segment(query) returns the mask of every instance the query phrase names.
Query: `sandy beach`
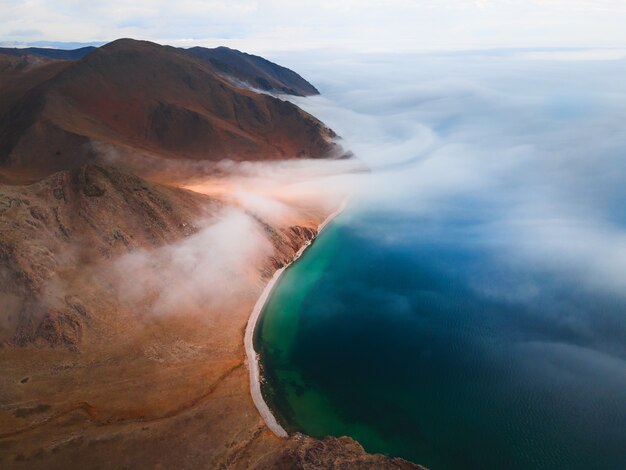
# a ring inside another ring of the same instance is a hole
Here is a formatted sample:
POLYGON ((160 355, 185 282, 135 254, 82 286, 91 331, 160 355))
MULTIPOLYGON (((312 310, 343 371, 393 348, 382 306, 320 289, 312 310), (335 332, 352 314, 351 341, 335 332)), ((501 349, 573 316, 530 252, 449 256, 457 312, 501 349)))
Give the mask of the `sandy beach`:
MULTIPOLYGON (((246 327, 244 338, 244 345, 246 353, 249 371, 250 381, 250 392, 254 403, 258 411, 269 429, 278 437, 285 438, 289 436, 287 432, 278 422, 265 401, 262 395, 261 386, 261 378, 258 353, 254 350, 254 334, 256 326, 264 307, 280 277, 289 266, 299 259, 308 247, 313 243, 315 238, 302 246, 290 263, 276 271, 260 295, 253 309, 246 327)), ((331 214, 318 226, 316 238, 346 207, 347 201, 344 201, 336 211, 331 214)))

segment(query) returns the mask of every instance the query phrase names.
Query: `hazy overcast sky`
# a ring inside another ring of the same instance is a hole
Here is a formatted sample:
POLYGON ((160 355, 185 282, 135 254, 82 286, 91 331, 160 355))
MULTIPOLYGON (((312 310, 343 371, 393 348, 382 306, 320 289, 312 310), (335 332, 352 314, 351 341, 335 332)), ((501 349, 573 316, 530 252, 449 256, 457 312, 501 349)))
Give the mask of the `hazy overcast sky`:
POLYGON ((406 51, 514 47, 626 47, 626 0, 302 0, 166 0, 90 0, 0 0, 0 41, 22 43, 41 41, 65 41, 78 42, 107 41, 120 37, 133 37, 176 45, 228 45, 256 52, 333 47, 349 50, 368 51, 406 51))

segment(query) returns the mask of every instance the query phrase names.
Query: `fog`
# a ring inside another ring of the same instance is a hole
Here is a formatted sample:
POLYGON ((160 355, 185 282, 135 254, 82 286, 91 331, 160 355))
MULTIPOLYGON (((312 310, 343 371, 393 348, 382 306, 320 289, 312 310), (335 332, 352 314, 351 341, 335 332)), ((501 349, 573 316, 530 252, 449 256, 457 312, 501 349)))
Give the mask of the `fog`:
MULTIPOLYGON (((299 71, 322 90, 321 97, 289 98, 329 125, 343 138, 339 142, 370 169, 370 173, 358 172, 360 163, 307 161, 256 163, 221 162, 201 172, 217 174, 216 178, 205 177, 186 186, 191 189, 220 197, 228 203, 273 224, 284 225, 298 219, 301 209, 313 205, 327 212, 351 191, 351 211, 381 211, 450 225, 439 235, 453 244, 460 233, 449 222, 457 220, 471 221, 463 230, 463 242, 484 249, 487 255, 513 272, 524 272, 525 281, 513 277, 497 281, 472 274, 471 285, 484 295, 533 301, 541 287, 531 273, 572 278, 580 289, 626 297, 626 219, 622 206, 626 193, 623 182, 626 175, 626 82, 618 79, 626 74, 626 54, 622 51, 532 51, 498 50, 449 54, 401 55, 289 55, 273 58, 299 71)), ((413 239, 413 231, 390 233, 383 225, 364 227, 363 231, 379 242, 396 243, 413 239)), ((247 226, 235 240, 251 232, 247 226)))
MULTIPOLYGON (((150 279, 122 289, 122 297, 135 298, 184 278, 186 285, 157 295, 156 313, 176 311, 182 303, 167 297, 178 291, 184 299, 193 299, 202 291, 198 306, 230 289, 241 293, 250 288, 251 278, 244 275, 248 265, 259 266, 273 249, 258 220, 280 227, 299 223, 311 208, 329 214, 348 193, 352 195, 347 216, 364 212, 394 215, 397 219, 420 220, 423 230, 437 231, 440 240, 467 245, 484 252, 485 264, 497 264, 509 273, 496 279, 479 266, 466 272, 467 282, 479 295, 507 301, 532 303, 541 295, 544 276, 563 279, 592 294, 626 297, 626 218, 623 211, 626 137, 626 82, 619 79, 626 73, 626 53, 587 50, 515 51, 499 50, 461 53, 410 55, 284 55, 273 59, 292 67, 320 88, 322 96, 290 99, 323 121, 341 135, 340 145, 356 154, 358 161, 302 161, 239 163, 228 161, 206 164, 194 170, 199 176, 185 187, 217 198, 229 207, 198 234, 174 246, 162 249, 158 254, 172 270, 164 284, 152 285, 150 279), (371 170, 363 173, 363 163, 371 170)), ((355 217, 351 222, 377 243, 420 243, 414 227, 390 231, 385 224, 369 224, 355 217)), ((140 272, 155 262, 153 252, 124 257, 121 269, 140 272)))
POLYGON ((376 210, 387 208, 432 219, 473 219, 471 231, 467 233, 473 243, 488 246, 491 253, 509 263, 519 263, 525 268, 547 270, 576 276, 582 286, 626 296, 626 238, 624 209, 626 165, 626 92, 624 51, 615 51, 609 56, 603 51, 584 50, 580 51, 485 51, 450 54, 364 56, 300 61, 294 56, 280 57, 318 85, 323 96, 295 101, 331 126, 344 140, 344 145, 354 151, 374 172, 364 180, 353 204, 376 210))
MULTIPOLYGON (((108 286, 122 305, 141 312, 151 318, 195 315, 209 322, 216 320, 215 315, 228 316, 235 310, 240 313, 242 306, 253 303, 267 279, 267 270, 272 256, 280 258, 290 255, 279 250, 289 249, 290 240, 281 242, 286 246, 276 246, 276 233, 288 233, 290 227, 299 225, 314 228, 339 206, 350 192, 346 175, 363 172, 363 165, 357 161, 341 160, 308 160, 264 162, 225 162, 163 162, 170 171, 196 175, 185 183, 184 188, 209 196, 205 216, 194 221, 195 232, 174 243, 157 248, 139 248, 88 270, 85 275, 89 283, 108 286), (339 185, 337 179, 345 179, 339 185)), ((51 282, 48 291, 55 291, 51 282)))
POLYGON ((272 254, 272 245, 263 235, 262 228, 252 218, 243 212, 232 208, 223 210, 210 220, 198 233, 179 242, 156 250, 137 250, 118 259, 114 266, 118 279, 132 279, 132 282, 115 283, 119 300, 132 305, 140 305, 146 301, 151 305, 151 313, 159 315, 176 315, 203 312, 205 317, 210 313, 234 308, 241 297, 253 292, 258 281, 258 273, 265 258, 272 254))

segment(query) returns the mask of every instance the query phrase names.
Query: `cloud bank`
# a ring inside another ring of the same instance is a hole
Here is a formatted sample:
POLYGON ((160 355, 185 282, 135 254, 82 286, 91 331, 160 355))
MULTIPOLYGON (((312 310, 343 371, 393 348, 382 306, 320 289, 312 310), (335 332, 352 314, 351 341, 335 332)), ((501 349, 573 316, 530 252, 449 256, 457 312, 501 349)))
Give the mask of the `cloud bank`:
POLYGON ((471 220, 471 227, 464 242, 476 244, 495 258, 518 269, 571 277, 583 288, 625 297, 626 288, 626 218, 624 214, 626 163, 623 152, 626 147, 626 84, 616 78, 626 74, 626 59, 607 60, 603 55, 550 60, 522 57, 516 52, 477 53, 400 56, 381 55, 322 58, 311 66, 291 56, 298 67, 320 85, 323 96, 296 101, 336 130, 345 139, 345 143, 374 170, 363 182, 355 203, 368 210, 392 210, 436 221, 471 220))
POLYGON ((339 206, 348 191, 346 173, 354 168, 355 162, 343 160, 300 160, 279 162, 243 162, 222 161, 214 165, 212 172, 200 172, 196 182, 187 186, 190 190, 212 196, 221 209, 206 219, 196 221, 198 232, 175 243, 154 249, 138 249, 97 266, 88 273, 89 281, 99 285, 109 285, 114 297, 126 308, 153 317, 195 315, 208 321, 228 316, 241 308, 243 298, 252 303, 266 279, 262 276, 272 264, 271 257, 281 258, 289 254, 281 252, 290 241, 276 241, 277 234, 294 226, 314 227, 339 206))
POLYGON ((177 243, 155 250, 137 250, 116 260, 112 268, 114 279, 133 280, 115 283, 116 295, 124 304, 134 306, 150 304, 150 313, 158 315, 179 315, 200 314, 204 317, 210 317, 209 313, 226 315, 235 307, 242 297, 247 297, 254 292, 259 282, 259 272, 264 262, 273 252, 273 247, 264 234, 261 226, 245 212, 228 207, 196 234, 177 243))

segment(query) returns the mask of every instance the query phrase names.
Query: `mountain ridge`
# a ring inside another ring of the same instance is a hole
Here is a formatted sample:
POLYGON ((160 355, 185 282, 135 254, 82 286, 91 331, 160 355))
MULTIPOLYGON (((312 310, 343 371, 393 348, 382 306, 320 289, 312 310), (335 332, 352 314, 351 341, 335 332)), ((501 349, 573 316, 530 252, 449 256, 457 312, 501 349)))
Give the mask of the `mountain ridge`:
MULTIPOLYGON (((240 83, 269 93, 282 93, 297 96, 308 96, 320 94, 317 88, 294 71, 266 59, 262 57, 224 46, 209 48, 198 46, 187 48, 175 48, 192 57, 198 58, 210 64, 218 71, 240 83)), ((16 57, 34 56, 56 60, 78 60, 98 49, 114 42, 127 40, 129 38, 121 38, 98 47, 88 46, 75 49, 61 49, 36 47, 14 48, 0 47, 0 55, 6 55, 16 57)))
POLYGON ((16 48, 0 47, 0 54, 10 55, 17 57, 22 57, 28 55, 32 55, 39 56, 51 59, 68 60, 78 60, 97 48, 93 46, 87 46, 75 49, 62 49, 50 48, 34 47, 16 48))
POLYGON ((204 60, 190 56, 180 49, 143 41, 120 39, 96 49, 79 60, 60 64, 46 62, 24 69, 23 75, 32 76, 46 68, 59 67, 57 73, 46 75, 19 94, 0 92, 0 166, 16 169, 27 168, 36 172, 38 177, 100 159, 109 149, 113 149, 127 160, 132 160, 143 154, 168 159, 209 160, 268 160, 291 158, 320 158, 339 153, 340 149, 333 141, 336 135, 318 120, 293 104, 275 97, 234 86, 204 60))

